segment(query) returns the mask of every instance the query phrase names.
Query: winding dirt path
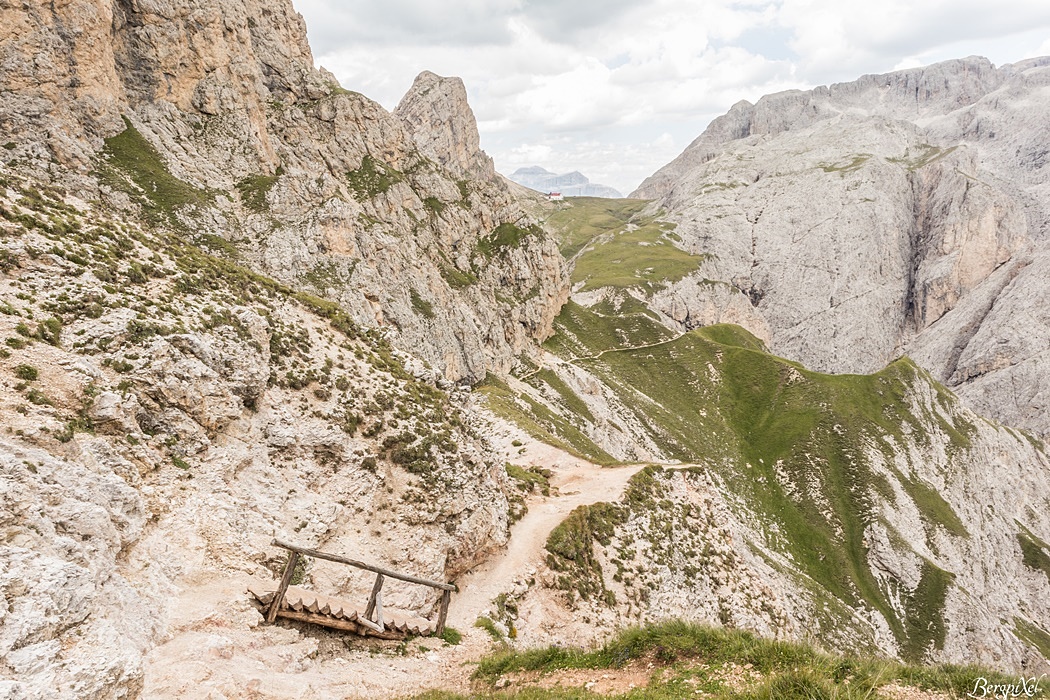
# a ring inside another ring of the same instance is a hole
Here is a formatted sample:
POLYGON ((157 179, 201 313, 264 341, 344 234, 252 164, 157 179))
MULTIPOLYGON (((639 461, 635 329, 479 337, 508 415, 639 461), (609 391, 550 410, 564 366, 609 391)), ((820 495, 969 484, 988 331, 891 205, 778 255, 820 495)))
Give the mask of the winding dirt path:
POLYGON ((450 646, 435 638, 419 638, 400 650, 394 642, 386 645, 387 651, 369 651, 370 643, 361 641, 348 650, 341 636, 315 631, 307 636, 285 626, 263 625, 244 594, 249 578, 230 572, 184 581, 168 616, 169 638, 150 653, 145 662, 144 697, 186 700, 205 700, 217 697, 241 700, 313 700, 405 697, 430 689, 447 689, 468 693, 475 662, 491 650, 493 641, 484 630, 472 626, 479 615, 491 606, 493 598, 511 588, 541 560, 548 535, 576 506, 620 499, 629 479, 642 465, 604 468, 528 438, 517 429, 503 430, 501 452, 513 462, 551 469, 552 496, 531 495, 527 502, 529 512, 512 529, 507 547, 459 579, 460 592, 453 595, 448 623, 464 635, 460 645, 450 646))
POLYGON ((619 500, 630 478, 645 465, 602 467, 580 460, 574 460, 574 465, 565 467, 549 467, 554 473, 551 483, 553 495, 530 500, 528 513, 512 527, 508 545, 505 550, 468 573, 459 583, 459 592, 453 598, 449 613, 449 624, 461 630, 469 628, 497 595, 509 588, 514 579, 542 561, 545 544, 550 532, 567 517, 570 512, 579 506, 619 500))
MULTIPOLYGON (((692 331, 685 331, 671 338, 647 344, 631 346, 607 348, 593 355, 585 356, 574 356, 566 360, 559 358, 555 355, 549 355, 559 360, 550 364, 554 365, 562 365, 567 364, 574 365, 582 361, 599 359, 607 353, 612 353, 625 352, 656 347, 672 343, 680 339, 692 331)), ((522 375, 516 379, 523 382, 534 375, 550 367, 548 364, 542 364, 538 368, 522 375)))

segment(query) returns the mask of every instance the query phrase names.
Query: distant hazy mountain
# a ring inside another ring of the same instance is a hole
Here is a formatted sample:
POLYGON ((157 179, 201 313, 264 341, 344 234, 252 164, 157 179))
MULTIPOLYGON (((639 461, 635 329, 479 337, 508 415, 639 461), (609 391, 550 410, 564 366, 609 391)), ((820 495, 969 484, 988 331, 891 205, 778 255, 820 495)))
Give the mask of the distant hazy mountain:
POLYGON ((604 185, 591 183, 587 177, 577 171, 559 175, 551 172, 540 166, 530 166, 518 169, 508 177, 513 181, 529 188, 544 192, 559 191, 565 197, 585 196, 615 198, 622 198, 622 194, 613 188, 604 185))

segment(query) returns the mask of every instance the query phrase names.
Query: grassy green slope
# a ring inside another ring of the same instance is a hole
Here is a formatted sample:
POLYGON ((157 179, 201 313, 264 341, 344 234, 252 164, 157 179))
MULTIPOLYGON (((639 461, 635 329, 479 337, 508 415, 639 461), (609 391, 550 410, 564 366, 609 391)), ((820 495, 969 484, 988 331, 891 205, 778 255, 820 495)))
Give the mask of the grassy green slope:
POLYGON ((561 253, 568 259, 575 259, 571 279, 574 285, 580 283, 583 291, 604 288, 636 288, 650 293, 681 279, 698 268, 704 257, 688 253, 675 244, 680 239, 673 233, 674 225, 640 213, 648 202, 644 200, 587 198, 573 198, 565 203, 563 208, 549 217, 546 223, 558 233, 561 253))
MULTIPOLYGON (((942 613, 953 575, 924 560, 918 585, 909 591, 879 581, 869 566, 865 529, 881 520, 881 504, 907 498, 922 515, 929 545, 936 530, 961 539, 970 534, 934 484, 921 480, 906 460, 927 449, 955 455, 968 450, 976 427, 958 416, 954 397, 906 357, 871 375, 826 375, 770 354, 758 339, 737 326, 716 325, 681 334, 664 325, 646 301, 654 291, 697 270, 704 260, 677 247, 673 226, 644 213, 645 201, 572 199, 546 221, 560 234, 561 252, 575 266, 571 277, 577 291, 604 290, 591 308, 571 300, 561 311, 543 348, 599 380, 620 403, 618 423, 640 426, 637 442, 669 459, 709 465, 741 502, 752 523, 763 532, 764 546, 783 555, 803 584, 842 610, 856 608, 875 610, 887 620, 906 659, 919 659, 944 643, 946 629, 942 613)), ((499 400, 526 408, 528 423, 537 423, 584 455, 601 451, 600 428, 584 397, 575 395, 558 365, 525 374, 529 397, 506 390, 499 400)), ((627 512, 593 509, 572 521, 584 535, 562 540, 607 540, 609 527, 626 522, 627 512)), ((579 553, 581 571, 594 570, 587 546, 573 547, 568 559, 579 553)), ((604 587, 592 580, 595 595, 603 595, 604 587)))
MULTIPOLYGON (((640 309, 614 316, 569 303, 556 323, 557 334, 547 342, 547 348, 585 369, 611 389, 668 458, 717 465, 723 479, 765 526, 768 545, 790 557, 798 570, 847 605, 877 609, 889 622, 907 658, 921 659, 927 649, 943 645, 945 629, 941 613, 952 575, 927 562, 917 589, 902 596, 903 611, 891 607, 891 592, 883 590, 868 566, 864 530, 878 516, 878 501, 897 498, 890 479, 896 480, 923 515, 930 535, 936 527, 961 538, 968 535, 960 519, 933 486, 910 474, 868 463, 867 448, 883 452, 889 465, 898 446, 906 442, 926 447, 939 440, 949 451, 967 449, 974 427, 953 415, 950 396, 905 357, 872 375, 830 375, 818 373, 766 352, 758 339, 737 326, 716 325, 675 337, 640 309), (923 390, 935 397, 936 408, 916 408, 915 395, 923 390)), ((587 414, 577 408, 579 397, 568 397, 551 407, 586 430, 587 414)), ((567 387, 561 382, 551 382, 551 389, 564 397, 567 387)), ((545 371, 529 377, 537 385, 549 380, 545 371)))
MULTIPOLYGON (((604 696, 571 685, 543 688, 541 677, 565 669, 617 669, 629 666, 633 660, 646 660, 650 676, 644 687, 633 689, 621 697, 661 700, 696 696, 717 698, 794 700, 871 698, 882 696, 878 689, 895 684, 961 697, 972 691, 980 678, 990 683, 1006 684, 1017 680, 994 671, 973 666, 952 666, 922 667, 869 658, 828 654, 805 644, 761 639, 747 632, 712 628, 674 620, 650 626, 623 630, 600 647, 588 649, 557 647, 498 651, 481 660, 475 675, 476 685, 469 697, 530 698, 599 698, 604 696), (508 689, 498 694, 494 689, 501 678, 513 681, 508 689), (742 668, 750 670, 731 683, 729 670, 742 668)), ((430 700, 455 700, 459 695, 436 692, 418 696, 430 700)), ((908 696, 924 696, 914 690, 908 696)))

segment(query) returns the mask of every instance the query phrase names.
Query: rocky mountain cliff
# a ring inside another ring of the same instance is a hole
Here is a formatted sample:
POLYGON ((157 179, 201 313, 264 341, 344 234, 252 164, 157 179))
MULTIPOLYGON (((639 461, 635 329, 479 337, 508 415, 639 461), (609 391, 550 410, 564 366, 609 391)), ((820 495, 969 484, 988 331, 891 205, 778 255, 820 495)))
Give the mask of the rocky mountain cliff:
MULTIPOLYGON (((283 562, 271 537, 344 552, 431 578, 457 580, 502 550, 527 502, 561 498, 542 470, 504 464, 545 442, 601 463, 642 461, 621 500, 581 507, 548 534, 542 561, 500 560, 512 579, 486 579, 492 625, 528 641, 587 637, 616 624, 680 615, 784 637, 815 636, 823 645, 927 661, 982 661, 1010 671, 1043 668, 1050 657, 1050 478, 1046 448, 1038 436, 985 420, 935 380, 943 377, 972 405, 1043 433, 1045 173, 1040 149, 1048 126, 1026 110, 1046 99, 1046 61, 996 69, 976 58, 738 106, 643 188, 659 201, 583 199, 551 204, 500 178, 483 152, 462 82, 423 72, 392 114, 313 67, 302 21, 286 0, 163 1, 85 0, 62 4, 27 2, 0 10, 0 698, 257 696, 260 679, 213 680, 216 667, 259 668, 284 683, 275 695, 295 697, 323 642, 286 627, 263 627, 242 593, 247 579, 272 578, 283 562)), ((372 582, 314 562, 298 575, 310 586, 352 599, 372 582)), ((348 651, 339 641, 309 678, 345 694, 359 687, 339 670, 348 651)), ((426 615, 434 610, 435 595, 391 583, 383 604, 426 615)), ((573 484, 571 459, 558 477, 573 484)))
POLYGON ((220 235, 252 268, 339 301, 361 324, 391 328, 395 344, 411 348, 453 380, 482 378, 487 370, 504 372, 529 343, 545 338, 567 291, 563 262, 528 213, 530 202, 498 176, 479 147, 476 126, 461 82, 424 72, 392 115, 361 95, 342 89, 331 75, 314 69, 302 19, 287 1, 204 3, 176 1, 141 5, 118 2, 81 2, 55 7, 40 2, 3 8, 1 125, 10 140, 1 157, 84 196, 181 225, 196 235, 220 235))
POLYGON ((1042 117, 1050 105, 1050 58, 1041 58, 995 69, 986 59, 969 58, 802 92, 794 91, 764 97, 753 105, 742 101, 713 123, 681 156, 643 183, 634 196, 654 198, 691 252, 710 256, 694 279, 714 280, 718 286, 699 287, 690 278, 661 293, 656 304, 685 329, 727 312, 770 343, 774 351, 823 371, 871 372, 905 352, 981 411, 1012 425, 1048 433, 1050 317, 1046 308, 1050 171, 1045 165, 1050 125, 1042 117), (748 301, 742 309, 733 294, 742 293, 748 301))
MULTIPOLYGON (((244 576, 270 576, 281 560, 268 544, 273 536, 354 553, 433 578, 455 577, 507 541, 508 478, 485 439, 469 426, 465 395, 453 383, 507 370, 522 351, 544 337, 567 294, 566 264, 531 213, 538 199, 499 177, 482 151, 462 82, 424 72, 393 114, 313 68, 302 20, 287 2, 120 2, 28 3, 0 7, 0 338, 0 523, 0 697, 137 697, 142 693, 146 654, 169 635, 179 590, 236 581, 221 603, 254 617, 241 592, 244 576)), ((389 603, 425 614, 436 602, 416 591, 394 588, 389 603)), ((304 574, 334 591, 352 591, 365 580, 310 569, 304 574)))
MULTIPOLYGON (((456 577, 507 540, 507 478, 486 442, 467 426, 466 396, 420 360, 397 352, 380 333, 359 328, 342 308, 203 252, 175 233, 123 221, 66 193, 5 173, 0 181, 0 517, 4 530, 0 550, 0 698, 136 697, 142 688, 145 654, 174 632, 168 624, 180 590, 189 587, 199 599, 207 583, 238 582, 221 603, 255 616, 240 594, 246 576, 271 577, 284 560, 269 544, 272 537, 350 552, 434 578, 456 577)), ((391 605, 425 613, 437 602, 419 589, 394 587, 384 594, 391 605)), ((372 584, 364 578, 308 569, 305 574, 330 590, 350 592, 372 584)))

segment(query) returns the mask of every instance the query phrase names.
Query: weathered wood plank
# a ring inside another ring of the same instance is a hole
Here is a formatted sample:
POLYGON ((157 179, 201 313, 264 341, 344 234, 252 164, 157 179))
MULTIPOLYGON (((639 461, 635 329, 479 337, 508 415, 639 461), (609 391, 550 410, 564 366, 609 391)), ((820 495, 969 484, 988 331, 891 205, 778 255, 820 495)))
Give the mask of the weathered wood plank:
POLYGON ((267 590, 267 588, 257 583, 253 583, 248 586, 247 592, 257 600, 261 604, 265 607, 268 605, 275 595, 275 590, 267 590))
POLYGON ((320 615, 304 612, 297 612, 285 610, 280 610, 277 617, 310 623, 363 635, 376 637, 382 639, 397 640, 402 639, 405 635, 391 631, 374 629, 376 628, 367 629, 361 626, 361 621, 351 622, 334 619, 320 615))
POLYGON ((435 634, 439 636, 443 634, 447 618, 451 595, 450 590, 445 590, 442 594, 439 606, 439 612, 436 624, 435 634))
POLYGON ((377 576, 370 594, 364 613, 365 618, 371 619, 376 607, 377 600, 384 582, 384 575, 380 573, 377 576))
POLYGON ((284 596, 290 584, 298 560, 299 552, 294 551, 290 551, 284 572, 278 588, 267 610, 266 619, 267 623, 273 623, 276 619, 279 610, 283 601, 284 596))
POLYGON ((356 624, 361 626, 366 629, 370 630, 377 633, 382 633, 386 630, 381 629, 377 624, 363 617, 359 616, 355 623, 356 624))
POLYGON ((375 621, 380 630, 384 629, 384 623, 382 607, 382 595, 380 591, 377 591, 375 595, 375 621))
POLYGON ((395 572, 387 569, 336 555, 300 547, 274 539, 272 545, 303 555, 349 565, 376 573, 387 577, 427 586, 447 591, 456 590, 455 586, 395 572))

